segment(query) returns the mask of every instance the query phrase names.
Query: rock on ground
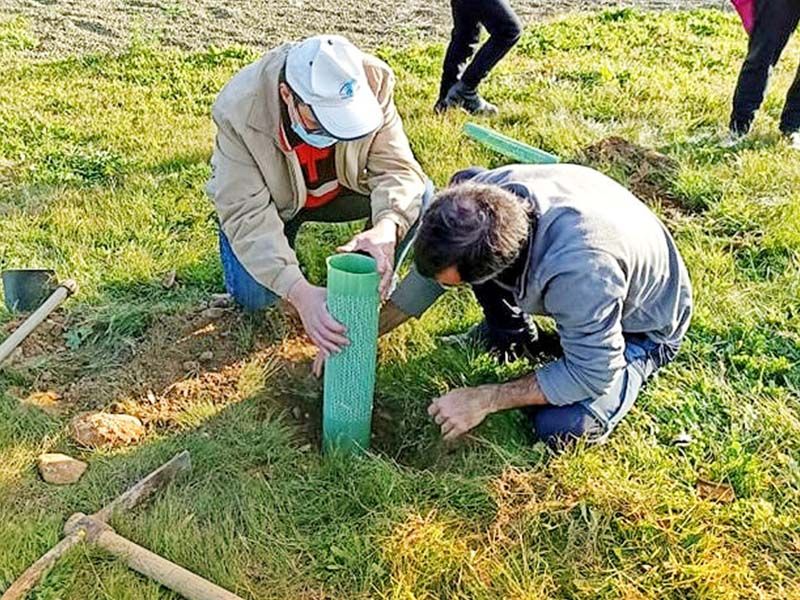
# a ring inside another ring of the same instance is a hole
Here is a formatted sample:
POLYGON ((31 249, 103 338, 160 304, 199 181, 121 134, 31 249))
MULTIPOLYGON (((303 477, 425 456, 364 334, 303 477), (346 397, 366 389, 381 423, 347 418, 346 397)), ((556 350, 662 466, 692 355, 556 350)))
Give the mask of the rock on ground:
POLYGON ((73 439, 80 445, 92 448, 99 447, 115 447, 133 444, 139 441, 145 435, 145 429, 141 421, 133 415, 104 413, 85 413, 77 416, 70 422, 70 429, 73 439))
POLYGON ((86 470, 88 465, 84 462, 78 460, 66 455, 57 453, 46 453, 39 456, 38 461, 38 469, 43 480, 48 483, 60 485, 66 485, 75 483, 79 480, 86 470))

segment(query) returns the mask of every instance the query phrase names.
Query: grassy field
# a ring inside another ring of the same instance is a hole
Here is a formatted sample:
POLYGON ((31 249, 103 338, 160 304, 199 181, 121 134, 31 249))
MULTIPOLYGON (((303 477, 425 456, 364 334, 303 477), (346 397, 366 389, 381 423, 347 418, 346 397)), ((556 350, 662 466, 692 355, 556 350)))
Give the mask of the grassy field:
MULTIPOLYGON (((308 374, 308 348, 279 316, 246 317, 232 311, 208 326, 198 315, 204 299, 222 289, 212 209, 203 192, 213 134, 208 108, 225 80, 256 55, 243 47, 184 53, 136 43, 123 53, 38 61, 24 57, 34 41, 24 21, 0 23, 0 267, 46 265, 81 282, 82 292, 0 377, 0 590, 59 539, 63 522, 73 511, 91 512, 180 449, 192 450, 195 472, 152 503, 112 522, 118 532, 248 598, 587 598, 799 598, 800 587, 800 159, 776 133, 778 115, 800 53, 796 39, 779 65, 752 137, 735 151, 717 145, 746 41, 735 17, 713 11, 647 14, 622 10, 534 25, 486 85, 486 95, 505 109, 490 125, 565 158, 594 165, 642 191, 672 228, 694 279, 697 307, 692 329, 678 360, 649 385, 608 445, 555 454, 530 443, 515 414, 494 415, 468 443, 445 448, 425 413, 428 401, 451 387, 513 377, 531 367, 524 362, 500 367, 484 354, 461 354, 437 344, 438 334, 466 329, 480 314, 469 293, 451 293, 420 321, 402 328, 380 344, 375 453, 357 460, 318 455, 319 385, 308 374), (141 415, 149 429, 145 442, 123 450, 88 452, 74 447, 65 432, 70 415, 86 408, 122 409, 141 415), (91 463, 81 483, 67 488, 48 487, 35 473, 35 457, 45 450, 64 451, 91 463), (695 489, 698 477, 730 484, 737 498, 727 505, 703 499, 695 489), (62 399, 43 411, 34 392, 56 391, 62 399), (693 436, 687 449, 670 444, 681 432, 693 436), (160 281, 174 269, 179 284, 166 290, 160 281), (614 135, 630 142, 597 144, 614 135), (208 349, 214 359, 196 361, 208 349)), ((397 99, 416 155, 439 186, 454 170, 472 164, 499 165, 501 160, 462 137, 463 114, 431 115, 442 47, 432 46, 382 52, 399 76, 397 99)), ((37 599, 152 599, 174 597, 97 550, 80 548, 59 564, 33 597, 37 599)), ((321 281, 324 256, 357 226, 318 226, 302 233, 299 250, 311 279, 321 281)), ((0 325, 14 317, 0 311, 0 325)))

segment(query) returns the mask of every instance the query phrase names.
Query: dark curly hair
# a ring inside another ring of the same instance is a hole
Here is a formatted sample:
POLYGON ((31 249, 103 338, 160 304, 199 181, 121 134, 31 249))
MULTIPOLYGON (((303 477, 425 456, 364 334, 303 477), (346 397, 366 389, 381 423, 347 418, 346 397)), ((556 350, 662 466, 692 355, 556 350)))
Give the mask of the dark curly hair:
POLYGON ((421 275, 432 278, 449 267, 455 266, 462 280, 466 282, 476 282, 491 276, 507 268, 515 261, 526 242, 531 225, 529 205, 513 194, 496 185, 479 184, 467 182, 452 185, 438 194, 424 215, 414 245, 416 266, 421 275))

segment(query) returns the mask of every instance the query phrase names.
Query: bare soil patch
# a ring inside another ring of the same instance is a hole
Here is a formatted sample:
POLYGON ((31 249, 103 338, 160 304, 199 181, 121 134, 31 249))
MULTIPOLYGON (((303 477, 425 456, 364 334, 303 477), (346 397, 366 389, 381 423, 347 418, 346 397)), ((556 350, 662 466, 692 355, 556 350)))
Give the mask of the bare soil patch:
MULTIPOLYGON (((307 379, 316 399, 321 398, 319 384, 310 373, 309 364, 314 355, 314 348, 292 320, 275 311, 266 318, 248 316, 235 309, 226 309, 209 317, 209 309, 202 307, 188 315, 158 316, 145 334, 108 367, 97 368, 90 363, 97 350, 90 348, 72 351, 65 343, 67 328, 63 314, 56 314, 26 340, 15 355, 10 365, 19 376, 20 384, 8 391, 27 405, 55 415, 69 416, 84 411, 105 410, 112 413, 125 413, 139 417, 148 429, 164 430, 180 427, 181 413, 203 405, 223 405, 243 400, 252 395, 265 396, 280 398, 282 404, 276 408, 294 412, 294 396, 272 393, 272 381, 307 379)), ((4 326, 9 332, 19 324, 20 318, 4 326)), ((304 407, 301 416, 309 411, 304 407)))
MULTIPOLYGON (((385 45, 397 46, 421 41, 444 40, 452 26, 449 0, 407 0, 403 2, 346 0, 245 0, 224 3, 219 0, 0 0, 0 13, 23 16, 29 19, 40 42, 34 53, 57 56, 123 49, 134 37, 156 39, 167 45, 187 49, 200 49, 215 46, 245 45, 265 50, 281 42, 321 33, 343 34, 367 49, 385 45)), ((658 10, 710 7, 727 8, 727 0, 625 0, 621 2, 609 0, 549 0, 512 0, 512 4, 526 25, 554 15, 576 11, 594 11, 612 7, 630 6, 658 10)))
MULTIPOLYGON (((20 382, 7 392, 29 407, 66 420, 84 411, 102 411, 132 415, 140 419, 148 431, 174 431, 185 427, 185 414, 201 407, 221 407, 243 401, 255 402, 264 418, 281 413, 296 431, 299 444, 318 449, 321 445, 322 403, 322 382, 314 377, 310 367, 316 352, 294 315, 275 310, 257 315, 248 315, 233 307, 214 312, 202 306, 187 314, 157 317, 140 339, 107 366, 91 364, 96 348, 70 349, 65 342, 70 325, 64 313, 57 312, 22 344, 9 363, 20 382)), ((373 448, 394 456, 397 443, 394 419, 387 409, 376 402, 373 427, 373 448)), ((21 317, 2 327, 8 333, 22 322, 21 317)))

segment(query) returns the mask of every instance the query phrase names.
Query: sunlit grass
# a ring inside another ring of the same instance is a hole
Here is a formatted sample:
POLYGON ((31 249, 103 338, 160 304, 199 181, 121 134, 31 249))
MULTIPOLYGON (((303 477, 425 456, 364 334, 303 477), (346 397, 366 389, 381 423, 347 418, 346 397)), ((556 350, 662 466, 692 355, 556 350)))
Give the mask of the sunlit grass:
MULTIPOLYGON (((297 437, 292 418, 276 409, 275 393, 316 398, 314 384, 277 370, 260 357, 239 362, 229 397, 200 393, 167 430, 157 430, 139 447, 101 453, 77 450, 63 436, 68 415, 48 416, 18 401, 49 365, 0 373, 0 590, 58 539, 64 521, 73 511, 91 512, 180 449, 191 450, 194 473, 145 508, 112 523, 121 533, 248 598, 800 598, 800 413, 800 160, 775 133, 783 99, 800 55, 793 40, 775 71, 752 137, 735 151, 718 147, 746 40, 734 16, 712 11, 656 14, 622 10, 534 25, 486 84, 485 95, 502 106, 504 114, 486 124, 568 159, 581 159, 585 148, 612 134, 667 154, 678 167, 658 179, 675 206, 657 208, 675 234, 695 285, 696 311, 692 330, 678 360, 654 380, 608 444, 600 448, 576 447, 556 457, 529 443, 521 420, 512 414, 493 416, 470 445, 444 448, 424 411, 430 399, 454 386, 510 378, 530 367, 522 363, 501 367, 486 356, 439 347, 436 336, 465 329, 481 316, 469 293, 449 294, 424 317, 382 340, 376 401, 394 420, 379 452, 356 460, 319 456, 297 437), (83 481, 71 488, 52 488, 35 477, 34 458, 47 449, 65 450, 91 463, 83 481), (737 502, 720 506, 697 497, 694 485, 699 476, 733 485, 737 502), (670 444, 682 432, 695 441, 683 450, 670 444)), ((65 57, 59 61, 32 61, 21 54, 35 42, 24 21, 0 23, 0 267, 46 265, 81 282, 81 294, 68 308, 68 340, 80 374, 110 375, 164 313, 187 312, 211 291, 222 291, 213 209, 203 192, 214 131, 208 113, 215 94, 236 70, 257 56, 246 48, 186 53, 138 44, 118 56, 65 57), (176 270, 178 286, 165 291, 160 279, 176 270)), ((381 51, 398 75, 397 101, 415 153, 438 186, 454 171, 471 164, 500 165, 504 160, 463 137, 464 114, 433 115, 441 45, 381 51)), ((35 598, 164 598, 164 591, 91 548, 77 551, 57 566, 35 598)), ((322 281, 325 255, 357 227, 313 226, 301 235, 299 251, 311 280, 322 281)), ((595 165, 628 184, 631 166, 606 160, 595 165)), ((236 330, 242 350, 250 347, 256 325, 246 321, 236 330)))

